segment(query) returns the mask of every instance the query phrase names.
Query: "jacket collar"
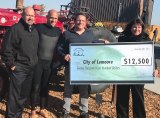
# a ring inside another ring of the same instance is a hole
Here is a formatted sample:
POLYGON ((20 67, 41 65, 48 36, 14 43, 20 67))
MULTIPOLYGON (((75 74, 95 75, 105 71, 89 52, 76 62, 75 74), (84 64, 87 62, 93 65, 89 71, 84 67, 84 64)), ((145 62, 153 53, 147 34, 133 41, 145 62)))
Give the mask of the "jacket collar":
POLYGON ((20 20, 20 23, 24 26, 25 30, 29 31, 29 32, 33 31, 33 30, 35 27, 34 23, 32 26, 31 24, 31 26, 26 23, 23 19, 22 17, 20 20))

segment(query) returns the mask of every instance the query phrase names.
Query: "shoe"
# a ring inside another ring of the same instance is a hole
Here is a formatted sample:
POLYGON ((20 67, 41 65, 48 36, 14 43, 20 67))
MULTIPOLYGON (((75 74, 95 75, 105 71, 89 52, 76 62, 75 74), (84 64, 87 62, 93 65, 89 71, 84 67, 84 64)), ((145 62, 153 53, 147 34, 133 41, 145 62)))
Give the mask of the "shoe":
POLYGON ((63 110, 60 116, 60 118, 70 118, 69 112, 68 112, 65 110, 63 110))
POLYGON ((83 112, 81 113, 79 118, 89 118, 89 116, 88 112, 83 112))

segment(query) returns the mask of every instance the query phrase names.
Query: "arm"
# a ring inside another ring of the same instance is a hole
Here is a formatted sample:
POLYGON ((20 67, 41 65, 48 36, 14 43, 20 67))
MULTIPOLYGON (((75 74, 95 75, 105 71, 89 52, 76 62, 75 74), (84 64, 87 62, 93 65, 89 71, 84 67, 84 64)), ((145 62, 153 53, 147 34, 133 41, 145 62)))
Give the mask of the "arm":
POLYGON ((154 73, 154 77, 158 77, 159 72, 157 68, 157 62, 155 60, 155 68, 154 73))
POLYGON ((14 59, 15 61, 14 52, 14 46, 15 42, 14 39, 16 39, 15 35, 16 35, 12 27, 6 34, 5 34, 3 43, 2 44, 2 60, 4 61, 6 65, 9 69, 14 70, 15 68, 14 59))
POLYGON ((69 51, 67 51, 69 47, 67 46, 69 45, 65 38, 64 34, 61 34, 60 38, 58 39, 57 48, 56 48, 58 53, 65 61, 69 61, 70 60, 70 56, 67 52, 69 51))
POLYGON ((158 59, 159 61, 159 47, 155 46, 154 47, 154 71, 153 75, 154 77, 158 77, 159 72, 158 71, 158 66, 159 66, 157 62, 158 59))

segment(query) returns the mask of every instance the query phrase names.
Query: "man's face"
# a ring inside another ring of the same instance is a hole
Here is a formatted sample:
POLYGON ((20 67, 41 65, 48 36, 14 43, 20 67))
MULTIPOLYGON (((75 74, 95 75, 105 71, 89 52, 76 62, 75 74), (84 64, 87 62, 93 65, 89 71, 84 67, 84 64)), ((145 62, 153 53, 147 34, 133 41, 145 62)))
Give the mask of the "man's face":
POLYGON ((76 20, 75 23, 76 28, 79 30, 83 30, 86 26, 86 17, 82 15, 79 15, 76 20))
POLYGON ((70 20, 72 21, 69 21, 69 29, 72 29, 75 25, 75 24, 74 20, 70 20))
POLYGON ((54 11, 55 12, 50 12, 50 13, 47 17, 47 23, 54 27, 58 20, 58 13, 54 11))
POLYGON ((24 20, 28 25, 32 25, 34 23, 35 17, 35 13, 33 9, 29 7, 30 8, 27 8, 25 9, 23 14, 22 17, 24 20))

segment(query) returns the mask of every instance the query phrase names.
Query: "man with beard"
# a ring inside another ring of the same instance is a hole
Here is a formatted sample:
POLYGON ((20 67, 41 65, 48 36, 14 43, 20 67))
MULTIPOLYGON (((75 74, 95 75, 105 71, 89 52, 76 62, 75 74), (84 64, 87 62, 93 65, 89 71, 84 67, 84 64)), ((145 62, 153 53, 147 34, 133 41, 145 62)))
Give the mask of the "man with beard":
POLYGON ((6 113, 5 117, 8 118, 22 118, 22 114, 24 106, 24 103, 29 95, 30 95, 31 85, 33 76, 33 71, 36 64, 38 60, 37 51, 39 39, 38 33, 36 29, 35 28, 34 21, 35 13, 32 7, 27 7, 23 10, 22 17, 18 23, 12 26, 8 32, 6 34, 4 38, 4 41, 2 45, 2 59, 5 63, 7 67, 10 72, 10 83, 8 96, 7 98, 6 113))

